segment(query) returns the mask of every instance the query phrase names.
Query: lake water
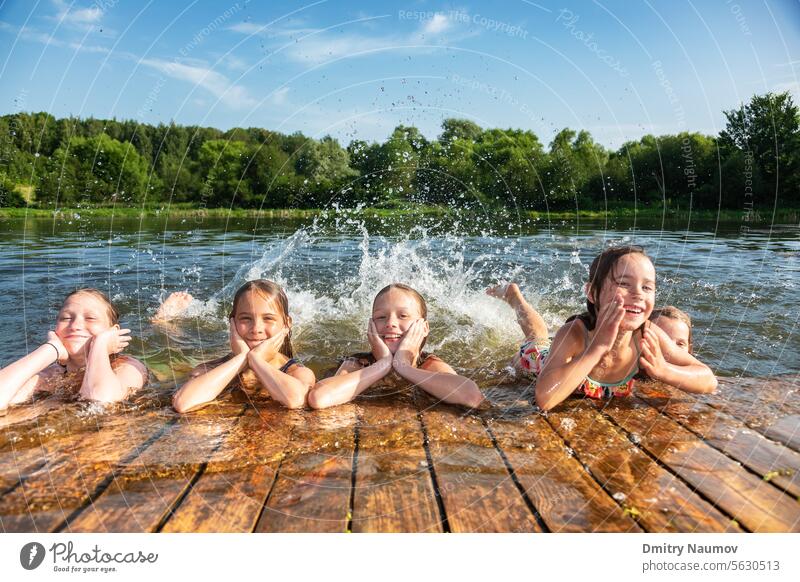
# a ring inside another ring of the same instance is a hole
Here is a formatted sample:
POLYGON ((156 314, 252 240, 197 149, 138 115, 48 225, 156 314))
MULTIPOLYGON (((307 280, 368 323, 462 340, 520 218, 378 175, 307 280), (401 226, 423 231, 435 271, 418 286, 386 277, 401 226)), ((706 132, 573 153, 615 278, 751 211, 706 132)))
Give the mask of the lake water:
POLYGON ((165 397, 195 363, 227 352, 226 316, 234 290, 248 279, 260 277, 276 280, 286 288, 295 325, 295 347, 303 360, 320 374, 335 367, 341 355, 366 349, 365 330, 373 295, 384 285, 398 280, 414 286, 427 298, 432 332, 427 345, 461 372, 488 386, 507 373, 503 369, 522 337, 508 306, 483 294, 487 284, 515 280, 555 331, 568 315, 582 311, 582 288, 591 260, 607 243, 641 243, 655 260, 658 279, 657 305, 674 304, 693 316, 696 353, 720 375, 766 376, 800 370, 798 318, 800 313, 800 229, 793 225, 777 225, 740 233, 738 224, 649 224, 626 222, 555 222, 490 218, 379 218, 333 211, 316 219, 91 219, 75 215, 54 219, 4 219, 0 226, 0 366, 16 359, 43 341, 64 295, 78 286, 93 286, 107 291, 121 310, 123 324, 133 330, 132 354, 144 358, 160 380, 154 388, 165 397), (169 329, 154 327, 148 321, 162 298, 174 290, 188 290, 199 300, 191 306, 190 316, 169 329))

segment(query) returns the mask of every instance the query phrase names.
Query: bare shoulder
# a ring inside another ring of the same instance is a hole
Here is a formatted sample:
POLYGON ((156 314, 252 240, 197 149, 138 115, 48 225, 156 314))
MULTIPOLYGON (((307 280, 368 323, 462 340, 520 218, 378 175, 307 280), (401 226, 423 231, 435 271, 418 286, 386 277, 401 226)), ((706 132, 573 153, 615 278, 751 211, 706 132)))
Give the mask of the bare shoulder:
POLYGON ((147 367, 139 360, 130 356, 121 356, 114 361, 112 368, 118 377, 122 377, 130 382, 132 386, 140 387, 147 383, 149 374, 147 367))
POLYGON ((309 368, 299 363, 295 363, 285 372, 289 375, 307 384, 312 385, 316 382, 316 378, 314 372, 309 368))
POLYGON ((430 354, 420 366, 420 369, 432 372, 452 374, 456 374, 455 370, 443 360, 437 356, 430 354))
POLYGON ((566 323, 559 329, 554 338, 553 343, 555 344, 556 342, 563 343, 570 345, 576 344, 582 346, 588 330, 582 320, 577 318, 566 323))

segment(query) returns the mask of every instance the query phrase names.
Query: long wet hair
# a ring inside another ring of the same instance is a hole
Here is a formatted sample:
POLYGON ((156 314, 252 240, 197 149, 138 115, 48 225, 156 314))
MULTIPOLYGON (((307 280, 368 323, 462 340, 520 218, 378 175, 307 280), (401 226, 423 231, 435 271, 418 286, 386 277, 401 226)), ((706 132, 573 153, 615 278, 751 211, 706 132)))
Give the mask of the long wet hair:
MULTIPOLYGON (((401 283, 393 283, 381 289, 376 295, 373 301, 373 311, 376 301, 383 295, 394 289, 402 291, 411 295, 417 302, 423 319, 427 320, 427 305, 425 300, 420 293, 408 285, 401 283)), ((428 337, 424 337, 420 346, 420 351, 422 351, 428 337)))
POLYGON ((693 352, 692 325, 691 317, 686 313, 678 308, 670 305, 658 309, 654 309, 649 319, 654 322, 658 317, 663 317, 683 322, 687 325, 689 331, 688 338, 688 351, 691 355, 693 352))
POLYGON ((81 295, 89 295, 97 299, 103 304, 106 309, 108 317, 111 322, 111 326, 118 325, 120 315, 118 310, 105 293, 95 288, 79 288, 67 295, 62 302, 62 308, 72 296, 81 295))
MULTIPOLYGON (((289 327, 289 312, 288 299, 285 292, 282 287, 273 281, 262 279, 248 281, 237 290, 233 298, 232 307, 229 316, 231 318, 235 318, 239 302, 246 293, 251 292, 256 293, 265 299, 273 301, 278 307, 285 326, 289 327)), ((289 358, 293 358, 294 353, 291 338, 291 330, 290 328, 280 349, 280 353, 289 358)))
POLYGON ((572 316, 567 319, 567 323, 579 318, 584 324, 587 330, 593 330, 597 323, 598 307, 588 297, 590 295, 598 299, 603 284, 608 277, 612 276, 616 265, 622 257, 631 254, 639 254, 652 261, 645 251, 643 247, 636 245, 624 245, 610 247, 601 252, 593 261, 590 266, 586 306, 586 311, 581 314, 572 316))

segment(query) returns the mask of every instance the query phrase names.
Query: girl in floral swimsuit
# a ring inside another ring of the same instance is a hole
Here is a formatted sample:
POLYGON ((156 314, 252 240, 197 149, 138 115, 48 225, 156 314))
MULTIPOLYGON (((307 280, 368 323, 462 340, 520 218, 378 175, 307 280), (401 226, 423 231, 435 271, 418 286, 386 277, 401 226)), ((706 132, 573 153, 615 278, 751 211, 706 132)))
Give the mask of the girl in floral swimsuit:
POLYGON ((655 270, 652 262, 641 247, 622 246, 605 249, 592 263, 585 291, 587 298, 587 312, 569 319, 556 334, 549 349, 545 347, 547 342, 547 327, 540 315, 525 301, 515 284, 488 289, 487 293, 505 300, 516 310, 518 322, 527 337, 514 361, 517 366, 538 376, 535 394, 537 405, 544 410, 550 410, 576 391, 592 398, 630 395, 634 385, 634 376, 641 371, 651 378, 677 387, 688 392, 714 392, 717 382, 711 370, 686 351, 678 348, 663 330, 647 321, 654 308, 655 285, 655 270))

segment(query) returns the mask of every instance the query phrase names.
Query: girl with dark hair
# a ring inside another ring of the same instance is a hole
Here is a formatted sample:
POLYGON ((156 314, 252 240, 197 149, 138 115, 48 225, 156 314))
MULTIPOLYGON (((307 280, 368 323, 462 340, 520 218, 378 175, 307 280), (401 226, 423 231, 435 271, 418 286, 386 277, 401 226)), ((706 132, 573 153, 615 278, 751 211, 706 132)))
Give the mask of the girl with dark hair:
POLYGON ((346 358, 334 376, 318 382, 309 395, 308 402, 314 408, 324 408, 348 402, 372 386, 380 382, 393 371, 406 380, 445 402, 475 407, 483 403, 483 397, 475 382, 459 375, 444 361, 432 354, 422 351, 428 335, 427 308, 424 298, 414 289, 404 284, 396 283, 380 289, 374 300, 367 335, 372 351, 353 355, 346 358))
MULTIPOLYGON (((222 358, 201 364, 192 371, 190 380, 177 391, 173 398, 173 408, 181 413, 196 409, 212 401, 227 387, 236 381, 244 388, 263 387, 271 397, 289 408, 299 408, 305 405, 307 392, 316 380, 313 372, 294 359, 291 337, 292 320, 288 313, 288 300, 282 288, 273 282, 262 279, 248 282, 237 290, 229 317, 229 337, 231 352, 222 358)), ((173 304, 187 305, 191 300, 191 295, 178 293, 169 297, 158 311, 161 316, 179 311, 173 304)))
POLYGON ((60 387, 71 389, 79 387, 79 396, 84 399, 102 402, 114 402, 124 400, 131 391, 139 389, 148 381, 147 368, 135 358, 120 355, 131 339, 129 329, 120 329, 119 312, 104 293, 96 289, 84 288, 67 295, 58 313, 54 330, 48 332, 47 341, 26 356, 0 370, 0 409, 29 400, 38 391, 51 391, 60 387))
POLYGON ((655 269, 652 262, 640 246, 619 246, 606 249, 591 264, 585 291, 587 298, 587 310, 582 314, 571 317, 556 334, 549 349, 542 346, 547 336, 547 328, 539 314, 523 300, 516 285, 490 289, 488 293, 506 300, 515 308, 526 338, 515 361, 521 368, 537 376, 535 395, 537 404, 544 410, 551 409, 576 391, 592 398, 631 395, 635 376, 641 371, 652 379, 662 381, 688 392, 714 392, 717 382, 711 370, 685 350, 679 349, 663 330, 648 321, 653 311, 655 296, 655 269))

